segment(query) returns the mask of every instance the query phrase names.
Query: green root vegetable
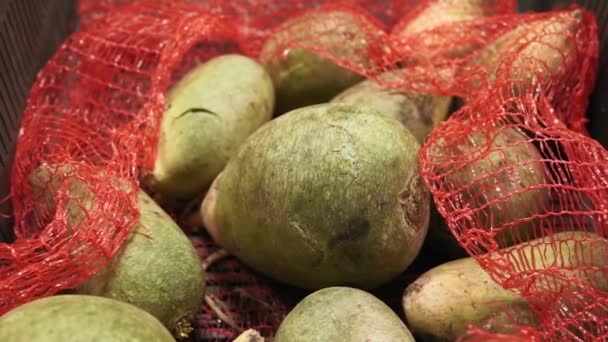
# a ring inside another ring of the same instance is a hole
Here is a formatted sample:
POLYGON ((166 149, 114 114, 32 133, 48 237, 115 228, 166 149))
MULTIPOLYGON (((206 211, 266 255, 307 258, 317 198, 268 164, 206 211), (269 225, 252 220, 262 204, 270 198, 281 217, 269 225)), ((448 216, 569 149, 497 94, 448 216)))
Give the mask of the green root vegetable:
MULTIPOLYGON (((434 158, 433 163, 438 163, 438 172, 445 175, 446 191, 456 191, 460 194, 458 206, 477 211, 460 220, 471 220, 463 224, 471 227, 495 231, 495 240, 502 247, 533 239, 541 236, 540 219, 533 216, 545 213, 550 203, 550 197, 547 188, 542 186, 548 183, 543 158, 527 136, 514 127, 503 127, 496 131, 474 131, 466 141, 446 147, 441 150, 437 147, 430 154, 434 158)), ((436 146, 444 146, 444 141, 439 141, 436 146)), ((455 239, 443 239, 447 241, 457 242, 455 239)), ((440 230, 447 230, 445 226, 440 230)))
POLYGON ((108 297, 135 305, 154 315, 178 337, 187 337, 191 329, 189 322, 193 322, 204 297, 205 279, 198 254, 187 237, 172 219, 144 192, 139 191, 140 219, 133 235, 123 248, 120 254, 115 257, 112 262, 81 285, 78 289, 79 293, 108 297))
MULTIPOLYGON (((466 331, 466 325, 470 323, 475 324, 487 323, 490 318, 494 317, 504 309, 510 309, 519 321, 523 324, 533 325, 535 321, 534 315, 526 307, 525 299, 517 294, 506 289, 492 280, 486 271, 472 258, 464 258, 445 263, 430 270, 421 276, 404 291, 403 305, 408 325, 415 334, 427 337, 431 340, 442 341, 452 341, 466 331)), ((563 232, 501 251, 510 264, 514 266, 513 275, 526 271, 559 267, 559 272, 570 277, 586 278, 599 289, 607 290, 607 280, 590 267, 606 267, 608 263, 605 253, 608 243, 595 234, 580 232, 563 232), (575 242, 578 238, 581 242, 575 242)), ((539 274, 534 285, 536 289, 554 288, 556 279, 539 274)))
POLYGON ((278 280, 301 288, 314 289, 348 284, 364 289, 379 286, 405 270, 419 253, 428 228, 430 195, 419 174, 417 157, 420 146, 412 134, 398 122, 368 108, 339 104, 322 104, 295 110, 275 119, 259 129, 249 138, 219 177, 202 204, 203 222, 217 242, 230 252, 258 271, 278 280))
POLYGON ((167 99, 167 108, 162 117, 157 155, 153 171, 146 180, 153 190, 169 198, 190 198, 206 190, 247 136, 272 118, 275 98, 272 81, 262 65, 247 57, 238 55, 223 55, 212 59, 189 72, 171 90, 167 99))
MULTIPOLYGON (((545 19, 523 24, 506 33, 493 42, 482 49, 471 61, 471 65, 483 67, 487 71, 488 81, 493 84, 499 74, 506 72, 503 68, 508 68, 509 74, 501 76, 501 80, 506 76, 523 84, 530 84, 534 82, 542 84, 548 84, 564 66, 567 61, 577 63, 571 57, 576 52, 575 35, 582 20, 582 12, 579 8, 568 12, 559 12, 552 16, 545 19)), ((514 88, 515 94, 519 91, 514 88)), ((481 87, 481 83, 475 85, 481 87)))
POLYGON ((367 341, 382 342, 414 342, 414 338, 408 329, 396 314, 384 303, 369 293, 354 288, 344 287, 330 287, 315 292, 309 295, 296 305, 292 311, 287 315, 279 327, 274 340, 276 342, 313 342, 342 341, 363 342, 367 341))
POLYGON ((328 54, 335 58, 345 59, 369 70, 374 66, 373 62, 368 56, 369 45, 382 31, 364 17, 342 10, 333 10, 301 16, 286 21, 267 41, 261 51, 259 58, 264 64, 272 77, 276 91, 276 112, 280 115, 294 109, 327 102, 341 91, 364 79, 362 75, 337 64, 321 55, 317 51, 328 54))
MULTIPOLYGON (((365 80, 349 88, 336 96, 331 102, 336 102, 360 106, 365 105, 399 121, 414 135, 420 144, 424 143, 426 137, 436 125, 448 116, 452 98, 447 96, 437 96, 430 94, 418 93, 410 91, 387 88, 382 86, 373 80, 365 80)), ((402 70, 395 70, 380 75, 380 80, 388 82, 395 81, 404 74, 402 70)))
MULTIPOLYGON (((197 253, 188 238, 172 219, 143 191, 139 190, 138 194, 140 214, 139 222, 119 253, 103 268, 76 289, 77 293, 107 297, 134 305, 150 313, 162 322, 177 337, 187 336, 191 329, 190 325, 203 300, 205 285, 204 273, 197 253)), ((76 177, 77 173, 73 167, 68 165, 59 166, 42 166, 35 170, 30 177, 34 192, 47 199, 48 207, 40 206, 33 211, 42 213, 54 211, 53 191, 58 191, 61 184, 73 198, 65 203, 66 213, 69 226, 75 230, 88 228, 81 226, 88 210, 92 210, 95 200, 95 196, 82 180, 76 177)), ((116 178, 107 177, 111 181, 123 186, 116 178)))
POLYGON ((0 317, 0 341, 7 342, 54 342, 77 341, 148 342, 170 342, 175 341, 168 330, 154 317, 148 313, 134 306, 114 300, 102 297, 82 295, 58 295, 35 300, 22 305, 12 310, 0 317))

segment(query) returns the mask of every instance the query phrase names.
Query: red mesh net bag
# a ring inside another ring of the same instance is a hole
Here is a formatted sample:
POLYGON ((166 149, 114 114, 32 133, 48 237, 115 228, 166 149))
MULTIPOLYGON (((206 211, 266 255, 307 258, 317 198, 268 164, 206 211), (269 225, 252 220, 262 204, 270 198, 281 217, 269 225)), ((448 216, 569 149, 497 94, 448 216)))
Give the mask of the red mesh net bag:
POLYGON ((606 337, 600 327, 605 326, 606 287, 608 283, 608 244, 606 225, 607 166, 608 154, 597 142, 567 128, 552 116, 555 112, 545 99, 528 93, 520 97, 502 98, 502 88, 496 88, 468 105, 433 132, 421 152, 421 169, 434 195, 435 203, 462 247, 467 250, 498 283, 528 299, 528 304, 542 319, 543 337, 574 341, 574 336, 589 338, 606 337))
MULTIPOLYGON (((546 13, 500 14, 467 20, 466 7, 461 8, 464 20, 445 25, 418 28, 430 22, 414 14, 407 16, 392 29, 391 36, 396 59, 406 67, 403 73, 385 86, 461 97, 463 107, 430 134, 420 153, 421 172, 433 195, 435 205, 458 243, 501 285, 525 298, 540 322, 532 327, 523 325, 511 314, 512 322, 500 322, 472 328, 461 340, 465 341, 516 340, 602 340, 606 338, 607 269, 606 210, 606 151, 595 141, 587 137, 585 113, 597 70, 597 28, 593 14, 576 6, 546 13)), ((442 2, 429 1, 418 6, 419 13, 442 2)))
MULTIPOLYGON (((100 269, 116 254, 139 218, 137 199, 138 178, 142 171, 150 168, 154 160, 160 117, 164 109, 164 94, 174 80, 195 65, 221 53, 240 52, 239 33, 232 21, 207 11, 199 5, 170 1, 144 1, 125 5, 103 17, 104 25, 92 25, 70 36, 41 72, 30 93, 20 133, 12 177, 12 199, 14 203, 16 243, 0 245, 0 309, 3 313, 25 302, 75 287, 100 269), (80 198, 79 191, 86 191, 92 197, 80 198)), ((239 291, 247 295, 257 291, 257 299, 268 303, 268 310, 246 311, 234 298, 229 309, 240 318, 249 315, 239 323, 261 328, 278 324, 276 315, 285 312, 276 300, 268 299, 270 290, 245 271, 226 272, 222 278, 209 276, 210 294, 216 282, 241 282, 239 291)), ((218 340, 230 338, 227 328, 216 322, 218 340)), ((216 297, 225 299, 236 294, 226 286, 216 297)))
MULTIPOLYGON (((0 245, 0 274, 0 309, 3 313, 25 302, 75 287, 100 269, 115 255, 130 233, 139 217, 136 198, 139 176, 153 165, 160 118, 164 105, 164 94, 174 81, 197 64, 221 53, 237 52, 256 56, 262 40, 280 20, 326 4, 320 1, 268 4, 271 11, 263 10, 254 2, 233 2, 119 1, 90 2, 81 1, 81 30, 69 37, 41 72, 30 94, 21 129, 12 177, 12 199, 15 204, 16 243, 0 245), (93 195, 83 200, 77 194, 83 191, 93 195), (238 16, 245 21, 236 26, 238 16)), ((234 337, 239 328, 250 327, 269 332, 275 329, 286 310, 268 284, 233 260, 226 259, 211 267, 208 282, 210 298, 217 298, 216 306, 227 316, 218 318, 206 305, 201 310, 201 325, 205 339, 224 340, 234 337)), ((377 22, 389 22, 397 12, 396 7, 379 7, 368 1, 370 16, 378 16, 377 22)), ((195 243, 204 260, 216 249, 205 236, 195 243)))
MULTIPOLYGON (((451 16, 452 24, 443 24, 439 16, 438 26, 434 26, 432 10, 426 15, 425 8, 436 2, 430 1, 421 4, 419 10, 422 14, 404 17, 391 31, 391 40, 395 59, 407 67, 400 78, 389 86, 456 96, 466 99, 477 97, 478 93, 502 80, 509 80, 529 85, 542 86, 557 115, 569 128, 587 134, 585 128, 588 99, 595 82, 599 52, 597 24, 593 13, 576 6, 562 10, 543 13, 533 13, 509 14, 509 3, 487 2, 495 6, 485 7, 485 12, 495 12, 495 15, 484 16, 468 19, 471 14, 463 8, 451 16)), ((510 89, 515 96, 518 90, 510 89)))
MULTIPOLYGON (((12 180, 17 242, 0 245, 0 312, 4 312, 24 302, 75 287, 100 269, 115 255, 138 219, 136 196, 140 176, 153 167, 165 93, 175 81, 197 64, 222 53, 241 53, 268 63, 284 61, 285 50, 300 49, 329 61, 362 79, 371 78, 383 87, 460 98, 460 109, 430 133, 420 153, 420 167, 438 210, 456 241, 501 285, 521 295, 541 318, 539 325, 529 328, 518 323, 473 327, 462 340, 589 340, 606 336, 607 246, 608 195, 606 151, 586 135, 584 114, 595 79, 598 51, 597 28, 593 14, 578 7, 545 13, 515 14, 515 0, 431 0, 414 2, 357 0, 347 1, 231 1, 107 0, 79 2, 82 30, 70 36, 40 74, 30 94, 21 129, 12 180), (345 13, 322 25, 285 28, 285 21, 301 22, 338 12, 345 13), (84 202, 75 195, 74 180, 95 197, 84 202), (65 174, 59 181, 52 174, 59 171, 65 174), (264 48, 271 38, 274 46, 264 48)), ((291 305, 302 296, 259 276, 233 258, 224 256, 205 233, 189 232, 203 262, 223 256, 207 269, 209 294, 199 316, 198 340, 232 340, 242 329, 253 328, 270 337, 291 305)), ((411 280, 412 274, 401 277, 401 290, 411 280)))

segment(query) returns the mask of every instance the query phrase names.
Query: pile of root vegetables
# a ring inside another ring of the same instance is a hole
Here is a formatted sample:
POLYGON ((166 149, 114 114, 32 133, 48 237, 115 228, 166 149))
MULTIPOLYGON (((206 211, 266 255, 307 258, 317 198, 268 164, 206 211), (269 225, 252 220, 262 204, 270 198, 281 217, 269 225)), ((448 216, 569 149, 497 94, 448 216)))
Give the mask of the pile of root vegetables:
MULTIPOLYGON (((191 337, 199 307, 207 304, 205 267, 170 209, 182 202, 196 207, 188 222, 203 229, 222 250, 259 275, 306 293, 281 321, 277 331, 266 337, 250 328, 234 341, 456 341, 466 333, 470 324, 503 335, 524 327, 542 332, 546 323, 529 293, 553 290, 552 279, 537 275, 564 272, 577 284, 601 293, 608 290, 608 241, 602 228, 606 223, 606 151, 585 135, 583 118, 593 81, 594 51, 584 54, 578 47, 598 43, 578 41, 588 30, 590 13, 577 7, 540 14, 513 14, 490 1, 434 0, 409 10, 390 30, 351 6, 330 5, 286 18, 265 36, 255 53, 220 53, 191 67, 172 84, 165 95, 152 167, 138 176, 139 221, 120 250, 106 265, 74 289, 25 303, 0 316, 0 341, 168 341, 191 337), (562 130, 596 151, 598 183, 585 183, 568 165, 576 160, 560 142, 562 130), (434 261, 410 283, 401 283, 399 313, 373 292, 410 272, 413 264, 426 257, 434 261), (528 274, 530 292, 525 291, 488 262, 511 261, 504 274, 528 274), (574 202, 561 201, 560 188, 571 191, 578 186, 585 189, 587 198, 574 202), (555 214, 578 212, 588 213, 583 224, 573 213, 564 227, 555 228, 555 214), (561 168, 571 170, 557 183, 554 178, 561 168)), ((95 171, 94 165, 40 163, 26 178, 36 204, 32 211, 33 222, 43 222, 56 212, 59 197, 63 220, 73 235, 87 230, 87 213, 97 207, 96 195, 78 173, 95 171)), ((100 168, 97 172, 117 191, 131 191, 127 181, 100 168)), ((552 302, 563 310, 567 302, 552 302)))

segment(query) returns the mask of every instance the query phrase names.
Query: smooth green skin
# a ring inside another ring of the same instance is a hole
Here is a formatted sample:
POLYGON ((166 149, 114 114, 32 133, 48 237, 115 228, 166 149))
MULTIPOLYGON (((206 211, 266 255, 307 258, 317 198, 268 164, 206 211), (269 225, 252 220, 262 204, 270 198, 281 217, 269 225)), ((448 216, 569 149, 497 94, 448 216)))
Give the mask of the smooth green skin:
POLYGON ((315 342, 338 341, 361 342, 415 342, 414 338, 408 329, 396 314, 384 303, 369 293, 354 288, 344 287, 330 287, 315 292, 307 296, 294 307, 281 323, 274 338, 274 342, 315 342))
POLYGON ((172 219, 146 194, 141 189, 139 193, 140 213, 140 220, 132 236, 112 262, 88 279, 77 289, 77 293, 101 296, 111 298, 132 304, 154 315, 177 336, 188 333, 184 328, 188 322, 193 322, 204 297, 205 287, 205 276, 197 253, 188 238, 172 219))
MULTIPOLYGON (((436 125, 448 116, 452 97, 438 96, 382 87, 374 80, 365 80, 347 89, 333 98, 330 102, 336 102, 361 106, 365 105, 401 122, 416 138, 421 145, 425 142, 426 137, 436 125)), ((380 75, 381 80, 389 80, 403 75, 403 71, 397 70, 380 75)))
MULTIPOLYGON (((191 242, 178 225, 144 191, 138 190, 138 196, 140 211, 140 218, 137 226, 118 254, 103 268, 75 289, 77 293, 108 297, 132 304, 154 315, 177 336, 185 334, 187 330, 187 323, 192 321, 202 302, 205 289, 205 277, 198 255, 191 242)), ((68 225, 76 229, 87 229, 81 223, 86 214, 85 210, 91 208, 95 198, 86 185, 77 178, 77 173, 72 165, 45 165, 36 169, 29 178, 34 192, 42 199, 47 199, 34 209, 34 214, 39 216, 55 210, 53 195, 65 181, 69 182, 64 185, 72 199, 66 202, 68 225)), ((118 179, 112 179, 119 189, 123 186, 118 179)))
MULTIPOLYGON (((526 301, 517 294, 506 289, 492 280, 488 274, 474 259, 469 257, 447 262, 428 271, 421 276, 404 291, 403 306, 408 324, 412 332, 436 341, 453 341, 466 330, 466 325, 470 323, 477 324, 482 323, 498 311, 510 306, 522 308, 526 301)), ((604 276, 592 270, 565 270, 569 267, 593 266, 605 268, 608 264, 606 256, 607 242, 595 234, 582 232, 562 232, 549 237, 540 238, 525 244, 514 246, 502 251, 504 257, 496 254, 495 258, 504 258, 513 266, 512 275, 532 270, 542 270, 548 267, 559 267, 562 274, 570 276, 585 277, 597 288, 606 290, 608 285, 604 276), (575 239, 586 239, 575 243, 575 239)), ((549 287, 554 288, 554 279, 539 275, 535 283, 538 288, 549 287)), ((533 323, 530 313, 525 310, 520 310, 523 317, 533 323)), ((503 259, 502 264, 508 264, 503 259)))
POLYGON ((381 285, 406 269, 419 252, 428 228, 430 196, 419 174, 417 157, 420 146, 412 134, 398 122, 369 109, 340 104, 322 104, 295 110, 273 120, 254 133, 227 166, 217 183, 214 221, 218 243, 256 270, 280 281, 299 287, 310 289, 341 285, 369 288, 381 285))
MULTIPOLYGON (((438 157, 433 162, 442 162, 444 166, 437 166, 441 173, 448 173, 445 177, 446 190, 454 191, 456 188, 461 194, 461 206, 473 209, 481 208, 473 215, 479 220, 466 224, 488 230, 514 223, 509 227, 496 233, 495 240, 503 248, 523 241, 527 241, 541 236, 540 219, 535 219, 514 224, 517 220, 531 217, 535 214, 543 214, 549 206, 550 202, 549 192, 545 189, 529 189, 530 187, 548 184, 543 158, 533 144, 529 142, 529 138, 515 128, 505 126, 497 134, 478 131, 472 133, 467 141, 454 146, 450 149, 431 153, 436 156, 441 155, 448 156, 443 160, 438 157), (456 163, 462 163, 462 155, 472 162, 463 167, 456 163), (515 194, 515 192, 524 190, 524 192, 515 194)), ((456 243, 456 239, 443 239, 444 242, 451 241, 456 243)), ((442 231, 448 230, 447 226, 443 225, 442 231)))
MULTIPOLYGON (((306 106, 328 102, 341 91, 363 80, 364 76, 349 70, 305 48, 310 46, 340 58, 347 58, 371 69, 371 61, 359 49, 364 52, 368 42, 362 39, 370 28, 363 28, 360 21, 364 19, 344 11, 328 11, 321 14, 310 15, 289 20, 267 40, 260 53, 260 60, 265 66, 273 80, 276 91, 276 113, 280 115, 292 110, 306 106), (361 39, 359 44, 344 44, 346 39, 352 43, 352 39, 361 39), (296 42, 303 45, 297 47, 285 46, 296 42)), ((367 26, 372 27, 371 23, 367 26)))
POLYGON ((101 297, 81 295, 58 295, 35 300, 22 305, 12 310, 0 317, 0 342, 103 342, 107 341, 118 342, 175 342, 170 333, 156 318, 144 311, 134 306, 110 299, 101 297))
POLYGON ((151 175, 150 185, 156 191, 170 198, 189 198, 204 191, 221 171, 246 137, 264 123, 271 120, 274 107, 275 97, 272 81, 262 65, 247 57, 239 55, 223 55, 214 58, 190 71, 171 90, 167 99, 168 106, 162 117, 157 155, 154 168, 151 175), (193 108, 203 109, 208 111, 186 111, 193 108))

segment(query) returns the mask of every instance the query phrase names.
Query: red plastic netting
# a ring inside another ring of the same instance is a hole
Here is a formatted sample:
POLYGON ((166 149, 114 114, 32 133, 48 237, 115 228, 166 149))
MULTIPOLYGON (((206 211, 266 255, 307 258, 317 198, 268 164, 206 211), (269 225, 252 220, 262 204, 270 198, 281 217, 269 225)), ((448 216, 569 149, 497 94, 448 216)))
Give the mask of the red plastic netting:
POLYGON ((12 194, 17 242, 0 245, 0 275, 0 310, 4 312, 21 303, 74 287, 101 268, 116 253, 138 218, 136 193, 139 170, 153 164, 160 115, 164 107, 164 94, 177 72, 184 72, 183 68, 238 46, 236 29, 230 21, 207 12, 201 8, 175 2, 154 2, 150 1, 113 13, 107 25, 75 33, 70 36, 41 72, 29 96, 20 132, 12 176, 12 194), (44 164, 50 172, 55 172, 53 165, 66 165, 72 172, 60 180, 55 177, 31 177, 32 172, 44 164), (74 179, 94 196, 89 203, 82 203, 73 192, 74 179), (41 189, 47 191, 44 195, 54 206, 42 211, 36 205, 41 189), (75 223, 69 215, 78 206, 83 213, 75 223))
POLYGON ((594 140, 568 129, 555 118, 555 112, 546 98, 532 94, 527 88, 525 94, 517 97, 504 96, 504 87, 497 87, 470 103, 433 131, 421 152, 421 171, 433 194, 437 208, 462 247, 479 262, 496 281, 526 298, 531 308, 543 319, 540 327, 543 337, 558 340, 575 340, 576 332, 588 340, 605 337, 606 316, 601 313, 608 297, 608 234, 606 201, 608 194, 608 152, 594 140))
MULTIPOLYGON (((525 297, 534 311, 543 317, 541 325, 528 328, 513 327, 508 335, 474 327, 465 338, 470 339, 534 338, 567 340, 582 336, 584 341, 605 336, 606 279, 608 200, 608 154, 600 145, 586 136, 584 115, 595 80, 598 52, 597 27, 593 14, 578 7, 545 13, 515 14, 516 0, 433 0, 416 2, 356 0, 350 1, 230 1, 109 0, 103 1, 80 1, 81 30, 71 36, 41 72, 31 92, 23 120, 12 177, 12 189, 18 241, 0 245, 0 313, 24 302, 74 287, 101 268, 116 253, 138 218, 135 192, 139 176, 153 165, 165 93, 172 83, 198 63, 222 53, 237 52, 268 62, 281 59, 286 49, 302 48, 388 88, 460 97, 462 107, 433 131, 420 152, 421 172, 432 193, 436 207, 460 245, 480 263, 497 282, 525 297), (44 196, 45 210, 39 209, 40 194, 33 189, 30 174, 41 165, 69 165, 70 174, 60 182, 47 181, 41 186, 54 190, 50 200, 44 196), (305 21, 338 11, 351 13, 319 25, 286 30, 285 20, 305 21), (83 204, 73 193, 74 178, 95 197, 83 204), (275 36, 275 47, 259 55, 266 40, 275 36), (596 235, 562 235, 575 229, 596 235), (67 215, 75 209, 82 213, 76 222, 67 215), (390 69, 396 77, 380 76, 390 69), (544 237, 537 245, 525 242, 544 237)), ((209 290, 240 329, 252 327, 271 335, 288 307, 274 288, 230 258, 210 268, 209 290)), ((205 339, 230 339, 239 331, 206 305, 202 307, 200 325, 205 339)), ((193 238, 203 260, 217 249, 208 239, 193 238)))

